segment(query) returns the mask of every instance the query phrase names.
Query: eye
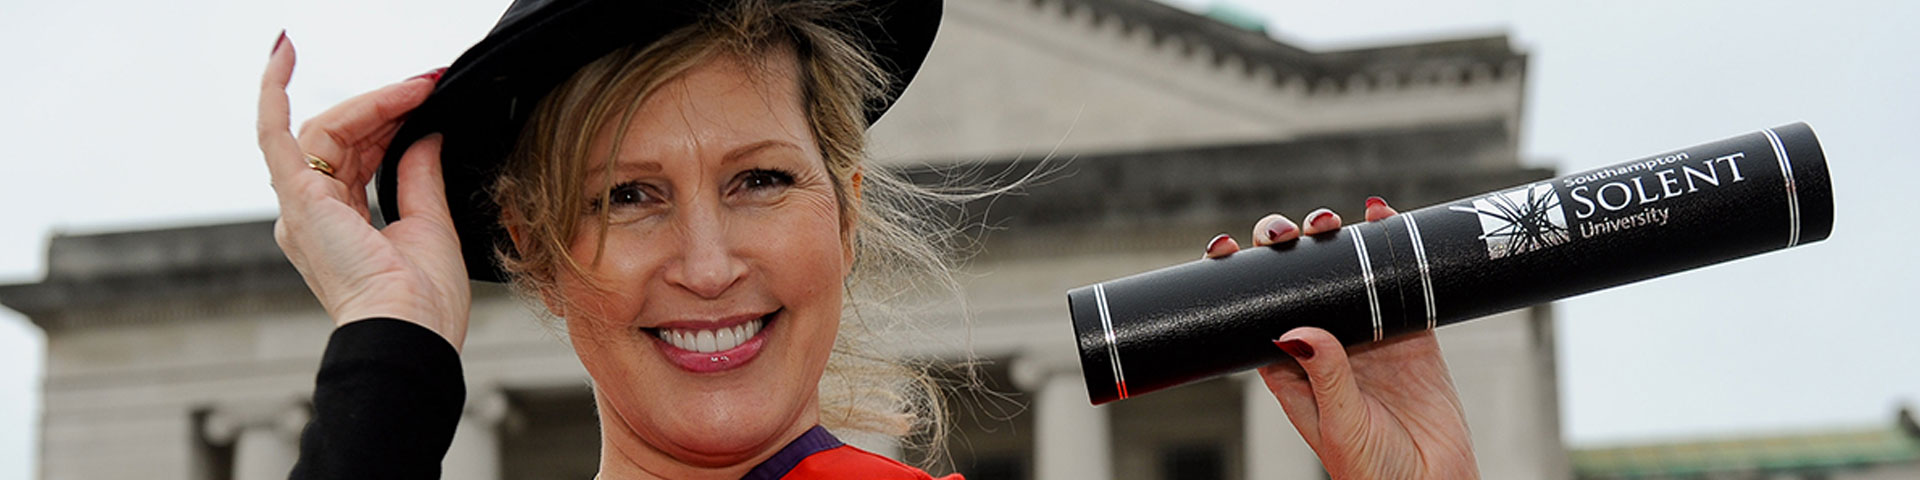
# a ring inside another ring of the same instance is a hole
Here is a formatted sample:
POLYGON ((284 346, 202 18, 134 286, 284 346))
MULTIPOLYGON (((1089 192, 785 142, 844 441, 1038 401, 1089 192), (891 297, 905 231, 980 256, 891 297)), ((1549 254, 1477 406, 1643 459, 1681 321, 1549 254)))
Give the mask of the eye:
POLYGON ((652 195, 648 193, 644 187, 637 183, 627 182, 614 186, 608 193, 608 203, 615 207, 642 204, 652 199, 652 195))
POLYGON ((591 214, 600 213, 604 203, 607 208, 617 216, 621 216, 621 212, 630 212, 658 203, 660 197, 646 185, 636 182, 625 182, 612 186, 604 196, 595 198, 587 205, 586 211, 591 214))
POLYGON ((769 169, 753 169, 741 173, 738 177, 736 189, 741 193, 750 194, 775 192, 793 184, 793 176, 787 172, 769 169))

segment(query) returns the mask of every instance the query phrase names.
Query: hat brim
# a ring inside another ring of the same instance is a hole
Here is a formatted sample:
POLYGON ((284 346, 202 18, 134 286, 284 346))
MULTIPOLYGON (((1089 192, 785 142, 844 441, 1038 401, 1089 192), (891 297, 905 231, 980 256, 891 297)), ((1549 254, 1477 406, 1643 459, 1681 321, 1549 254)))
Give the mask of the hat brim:
MULTIPOLYGON (((649 43, 693 21, 715 2, 708 0, 676 2, 592 1, 520 1, 510 8, 492 32, 449 66, 426 101, 411 113, 390 144, 374 182, 382 218, 389 223, 401 220, 397 197, 398 161, 411 144, 433 133, 443 134, 442 167, 449 207, 470 279, 502 283, 509 278, 497 262, 496 251, 512 251, 512 241, 499 223, 500 211, 488 192, 533 110, 542 98, 581 67, 624 46, 649 43)), ((877 121, 905 89, 922 64, 936 34, 941 16, 941 0, 878 0, 867 2, 857 34, 868 43, 879 65, 893 79, 884 96, 867 106, 867 121, 877 121)))

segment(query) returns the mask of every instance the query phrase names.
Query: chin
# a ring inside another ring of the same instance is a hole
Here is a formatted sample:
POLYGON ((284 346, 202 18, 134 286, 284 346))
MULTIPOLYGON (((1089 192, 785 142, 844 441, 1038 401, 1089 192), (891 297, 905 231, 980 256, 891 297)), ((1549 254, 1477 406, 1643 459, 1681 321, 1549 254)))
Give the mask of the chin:
POLYGON ((603 436, 613 437, 621 430, 632 432, 643 443, 685 463, 707 466, 731 465, 780 448, 786 440, 817 423, 817 388, 832 341, 829 334, 822 352, 805 352, 792 346, 819 342, 793 330, 786 309, 760 315, 751 315, 691 328, 638 328, 621 335, 631 342, 614 348, 578 351, 601 391, 603 436), (609 424, 615 420, 625 424, 624 430, 609 424), (618 417, 608 418, 609 409, 618 417))
POLYGON ((810 401, 793 405, 746 405, 739 403, 728 404, 715 402, 699 408, 667 413, 682 413, 668 418, 660 418, 661 438, 647 440, 673 456, 688 463, 716 466, 737 464, 782 447, 789 437, 812 426, 811 415, 800 415, 799 412, 811 412, 815 408, 810 401))

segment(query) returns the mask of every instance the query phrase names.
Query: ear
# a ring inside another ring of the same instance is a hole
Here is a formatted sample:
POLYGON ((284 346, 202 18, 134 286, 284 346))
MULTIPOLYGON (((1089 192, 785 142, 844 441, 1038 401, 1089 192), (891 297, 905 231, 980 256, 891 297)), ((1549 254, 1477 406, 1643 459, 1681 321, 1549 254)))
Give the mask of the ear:
MULTIPOLYGON (((851 215, 846 215, 846 222, 842 225, 843 249, 843 260, 846 267, 846 273, 851 273, 852 266, 856 260, 855 235, 857 230, 856 221, 851 215)), ((862 194, 864 174, 864 167, 856 167, 850 176, 848 184, 848 192, 846 196, 851 204, 844 207, 851 211, 858 206, 862 200, 862 194)))
MULTIPOLYGON (((500 223, 505 226, 516 252, 526 252, 530 242, 528 235, 522 222, 514 221, 518 217, 516 212, 510 207, 503 207, 500 223)), ((562 319, 567 318, 563 302, 545 284, 537 287, 540 299, 550 314, 562 319)))
POLYGON ((853 201, 857 203, 861 200, 864 176, 864 167, 857 167, 851 175, 850 184, 850 196, 853 201))

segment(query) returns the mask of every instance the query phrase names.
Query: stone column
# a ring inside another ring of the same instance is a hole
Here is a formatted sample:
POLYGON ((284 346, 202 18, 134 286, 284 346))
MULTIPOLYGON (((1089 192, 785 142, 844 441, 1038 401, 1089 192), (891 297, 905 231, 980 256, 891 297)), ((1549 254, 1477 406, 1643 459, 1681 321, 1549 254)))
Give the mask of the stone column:
POLYGON ((1247 372, 1234 376, 1242 385, 1245 441, 1245 479, 1258 479, 1319 478, 1323 473, 1315 454, 1302 439, 1287 417, 1284 410, 1256 372, 1247 372))
POLYGON ((1038 358, 1030 357, 1017 360, 1011 367, 1016 386, 1033 393, 1035 480, 1112 479, 1111 439, 1107 408, 1091 406, 1082 376, 1072 358, 1038 358))
POLYGON ((213 443, 233 445, 234 451, 233 478, 237 480, 279 480, 287 478, 298 457, 299 434, 311 415, 303 401, 228 405, 217 408, 208 416, 202 426, 204 435, 213 443))
POLYGON ((284 479, 291 471, 298 457, 297 443, 289 441, 283 433, 272 429, 255 427, 241 430, 235 443, 234 466, 234 479, 239 480, 255 480, 284 479))
POLYGON ((501 450, 499 429, 508 412, 509 405, 504 393, 494 387, 471 387, 468 399, 451 445, 442 465, 443 470, 442 477, 452 479, 499 480, 501 473, 501 450))

